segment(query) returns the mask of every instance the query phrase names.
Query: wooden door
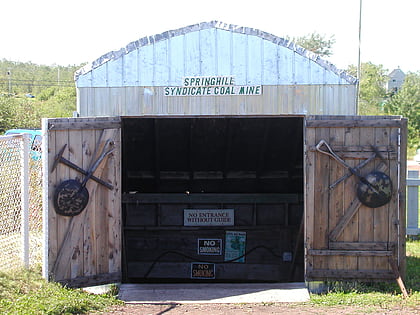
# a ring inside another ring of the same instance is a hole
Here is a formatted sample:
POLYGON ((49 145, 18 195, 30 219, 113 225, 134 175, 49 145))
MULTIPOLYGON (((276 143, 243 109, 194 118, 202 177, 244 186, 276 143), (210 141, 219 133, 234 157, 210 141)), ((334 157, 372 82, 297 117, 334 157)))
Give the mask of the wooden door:
POLYGON ((395 271, 404 274, 405 258, 405 190, 406 158, 406 120, 399 117, 371 116, 311 116, 306 119, 305 196, 305 270, 306 280, 349 279, 371 280, 396 279, 395 271), (363 176, 377 169, 390 176, 393 186, 391 201, 378 208, 371 208, 362 204, 355 193, 359 179, 333 158, 316 150, 316 146, 323 139, 341 159, 350 166, 358 169, 363 176))
POLYGON ((43 124, 43 131, 45 147, 44 152, 49 152, 44 158, 44 173, 46 174, 44 186, 44 212, 47 219, 46 231, 48 252, 45 258, 44 273, 49 279, 73 286, 85 286, 121 280, 121 232, 120 163, 120 118, 70 118, 68 119, 44 119, 43 124), (82 212, 74 216, 70 216, 59 214, 54 203, 56 191, 61 182, 71 179, 75 179, 82 183, 86 175, 80 170, 89 171, 101 155, 102 150, 113 151, 104 157, 97 167, 91 178, 86 181, 86 187, 89 194, 88 203, 82 212), (65 161, 72 163, 82 169, 78 170, 65 161))

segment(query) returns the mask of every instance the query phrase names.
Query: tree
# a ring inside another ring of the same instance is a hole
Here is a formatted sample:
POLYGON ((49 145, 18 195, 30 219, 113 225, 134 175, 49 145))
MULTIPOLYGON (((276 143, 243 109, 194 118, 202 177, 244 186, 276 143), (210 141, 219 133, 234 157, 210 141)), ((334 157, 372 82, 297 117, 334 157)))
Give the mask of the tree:
MULTIPOLYGON (((387 96, 385 86, 388 79, 386 74, 387 70, 381 65, 376 65, 370 62, 362 63, 361 68, 359 87, 359 115, 376 115, 383 114, 383 102, 387 96)), ((357 67, 353 65, 348 67, 348 71, 352 76, 357 76, 357 67)))
POLYGON ((285 38, 297 44, 302 47, 315 53, 321 56, 326 57, 333 55, 332 48, 336 41, 333 34, 328 38, 315 32, 304 36, 298 37, 294 37, 290 38, 288 36, 285 38))
POLYGON ((387 114, 400 115, 408 118, 408 146, 412 149, 416 149, 420 147, 419 143, 420 135, 420 72, 415 73, 407 73, 405 80, 400 90, 386 101, 384 105, 384 109, 387 114))

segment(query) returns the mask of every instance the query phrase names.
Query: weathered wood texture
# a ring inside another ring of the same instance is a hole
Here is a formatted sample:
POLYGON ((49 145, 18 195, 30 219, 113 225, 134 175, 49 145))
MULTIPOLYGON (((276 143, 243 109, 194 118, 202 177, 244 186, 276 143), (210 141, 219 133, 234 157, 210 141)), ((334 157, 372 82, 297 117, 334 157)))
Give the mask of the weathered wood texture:
POLYGON ((401 211, 405 186, 403 180, 405 173, 405 160, 402 160, 405 140, 405 120, 399 117, 373 117, 350 116, 346 117, 314 116, 307 119, 306 126, 306 193, 305 197, 306 209, 306 276, 308 280, 341 278, 366 279, 388 279, 392 273, 388 258, 391 254, 398 262, 400 272, 404 272, 405 261, 404 248, 404 240, 400 234, 404 229, 401 211), (351 167, 359 167, 360 175, 365 175, 377 169, 390 176, 393 184, 392 200, 380 208, 370 208, 362 204, 357 197, 356 188, 359 180, 355 175, 350 175, 345 167, 329 156, 316 151, 315 146, 323 139, 331 146, 333 151, 351 167), (374 158, 369 158, 376 154, 372 144, 380 154, 374 158))
POLYGON ((48 159, 45 168, 48 172, 48 186, 43 188, 48 195, 48 203, 44 205, 46 216, 48 220, 47 239, 48 253, 45 273, 53 280, 76 285, 85 285, 103 282, 119 280, 121 273, 121 239, 120 156, 120 137, 119 118, 98 119, 94 118, 76 118, 72 119, 44 119, 43 124, 44 132, 47 136, 48 159), (54 193, 57 186, 64 180, 73 179, 83 180, 84 176, 76 171, 61 163, 57 164, 54 170, 52 168, 56 159, 56 155, 63 146, 68 145, 62 156, 87 171, 98 158, 105 143, 108 139, 112 139, 114 151, 102 161, 94 173, 94 175, 113 185, 112 191, 92 180, 87 181, 86 187, 89 192, 89 201, 87 207, 79 215, 72 217, 61 216, 54 211, 54 193))
MULTIPOLYGON (((147 204, 150 200, 147 195, 142 203, 142 193, 134 197, 123 198, 124 220, 124 244, 126 272, 125 276, 127 280, 176 278, 184 281, 191 280, 191 262, 200 262, 215 263, 217 281, 229 280, 244 281, 256 280, 265 281, 275 281, 302 280, 303 261, 302 256, 303 247, 296 249, 299 227, 303 211, 303 205, 287 202, 288 198, 284 199, 286 203, 274 204, 267 199, 259 203, 249 204, 246 195, 242 203, 238 197, 236 204, 222 203, 212 204, 208 202, 204 204, 179 203, 174 199, 169 201, 162 196, 160 203, 147 204), (234 226, 184 226, 184 209, 234 209, 234 226), (225 258, 226 242, 226 231, 244 231, 246 235, 244 258, 244 262, 233 262, 225 258), (221 239, 221 251, 215 255, 208 255, 200 253, 198 249, 198 239, 221 239), (297 264, 296 278, 291 271, 292 267, 296 268, 297 264), (285 258, 284 253, 291 254, 289 259, 285 258), (296 255, 300 256, 293 262, 292 258, 296 255)), ((221 203, 220 194, 217 198, 221 203)))

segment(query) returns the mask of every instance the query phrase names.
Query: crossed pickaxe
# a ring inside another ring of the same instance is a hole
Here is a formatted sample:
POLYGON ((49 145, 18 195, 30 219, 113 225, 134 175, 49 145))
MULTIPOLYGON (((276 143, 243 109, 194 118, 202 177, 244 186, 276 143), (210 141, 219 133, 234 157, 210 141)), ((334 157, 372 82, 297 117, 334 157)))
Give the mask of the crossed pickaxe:
MULTIPOLYGON (((65 144, 55 157, 51 172, 52 174, 56 168, 58 164, 58 163, 62 163, 75 170, 84 175, 89 175, 89 172, 81 168, 72 162, 66 159, 62 156, 67 144, 65 144)), ((105 181, 93 175, 91 175, 91 179, 104 186, 111 190, 115 187, 112 185, 105 181)))
MULTIPOLYGON (((354 168, 355 171, 358 171, 366 165, 373 160, 378 157, 381 161, 382 162, 386 165, 386 161, 385 159, 379 151, 377 147, 376 147, 372 145, 370 147, 374 152, 375 153, 354 168)), ((353 172, 349 172, 337 180, 333 183, 329 185, 329 189, 332 189, 336 187, 339 183, 353 175, 353 172)))

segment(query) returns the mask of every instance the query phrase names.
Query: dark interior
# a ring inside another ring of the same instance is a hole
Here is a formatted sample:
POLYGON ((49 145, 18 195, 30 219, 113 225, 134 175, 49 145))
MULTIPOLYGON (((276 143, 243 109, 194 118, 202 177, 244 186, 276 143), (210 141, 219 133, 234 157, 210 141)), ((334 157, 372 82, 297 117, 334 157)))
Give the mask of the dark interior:
POLYGON ((149 281, 301 281, 303 277, 303 234, 303 117, 141 117, 135 118, 122 118, 122 152, 124 260, 124 274, 126 282, 149 281), (230 226, 185 226, 185 209, 198 212, 202 209, 216 210, 233 208, 234 224, 230 226), (240 262, 227 259, 227 241, 234 231, 246 236, 241 240, 245 248, 240 262), (191 271, 195 262, 207 263, 206 268, 213 268, 208 278, 195 279, 191 271), (217 253, 210 256, 197 251, 198 244, 204 240, 210 240, 219 244, 220 248, 211 248, 217 253))

